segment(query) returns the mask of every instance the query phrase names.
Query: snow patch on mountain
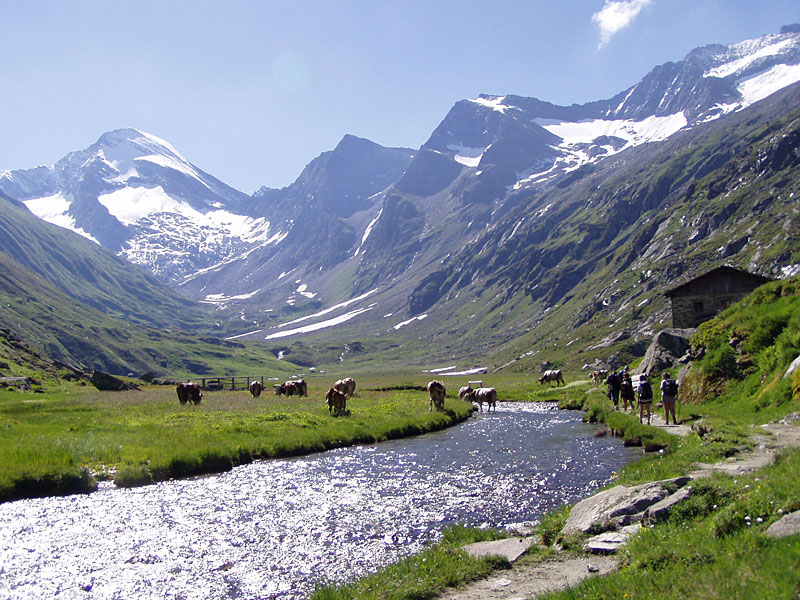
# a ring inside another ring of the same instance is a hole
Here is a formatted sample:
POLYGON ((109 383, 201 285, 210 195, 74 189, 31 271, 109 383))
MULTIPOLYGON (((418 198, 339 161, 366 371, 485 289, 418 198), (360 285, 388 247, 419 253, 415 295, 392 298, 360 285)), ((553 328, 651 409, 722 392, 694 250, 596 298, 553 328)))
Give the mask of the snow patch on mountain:
POLYGON ((369 237, 374 226, 380 218, 383 212, 383 208, 382 206, 378 213, 370 222, 367 226, 363 235, 359 246, 356 250, 353 256, 356 257, 360 254, 364 244, 369 237))
POLYGON ((246 300, 251 298, 257 294, 260 290, 255 290, 249 293, 236 295, 226 295, 221 293, 217 294, 208 294, 201 302, 212 304, 221 304, 233 300, 246 300))
POLYGON ((43 220, 55 225, 71 230, 96 243, 100 244, 93 236, 81 228, 77 226, 75 219, 67 213, 72 202, 61 193, 58 193, 50 196, 24 201, 24 203, 32 213, 43 220))
POLYGON ((304 316, 277 326, 278 328, 296 324, 308 320, 315 319, 358 302, 378 292, 378 288, 375 288, 359 296, 350 299, 313 314, 304 316))
POLYGON ((718 60, 722 63, 706 71, 702 77, 713 77, 724 78, 742 72, 759 61, 766 58, 786 53, 796 47, 796 40, 794 36, 788 38, 784 35, 772 34, 760 38, 748 40, 728 46, 728 51, 718 55, 718 60))
POLYGON ((455 161, 468 167, 476 167, 478 166, 483 155, 488 148, 473 148, 455 144, 451 144, 446 147, 450 150, 455 152, 454 159, 455 161))
POLYGON ((621 138, 628 143, 619 150, 647 142, 664 140, 688 124, 686 117, 683 111, 672 115, 662 117, 652 116, 641 121, 619 120, 589 119, 577 122, 570 122, 551 119, 535 118, 534 122, 563 140, 561 147, 568 147, 578 144, 591 142, 602 136, 621 138))
POLYGON ((507 96, 490 96, 482 95, 469 101, 489 108, 502 114, 509 110, 520 110, 511 105, 503 104, 507 96))
POLYGON ((255 218, 236 214, 223 210, 214 210, 203 213, 197 210, 183 200, 166 193, 161 186, 151 188, 137 187, 128 187, 98 196, 98 200, 117 220, 126 225, 136 225, 147 219, 154 219, 158 214, 169 213, 182 216, 190 222, 192 227, 206 229, 212 236, 215 231, 219 234, 239 237, 243 242, 256 243, 267 241, 270 234, 270 224, 265 218, 255 218))
POLYGON ((425 314, 421 314, 423 315, 416 316, 412 318, 398 323, 393 326, 394 330, 398 330, 415 321, 420 321, 425 319, 429 315, 425 314))
POLYGON ((371 310, 376 306, 375 302, 366 307, 357 309, 327 320, 284 331, 280 331, 266 335, 264 339, 267 340, 291 336, 303 333, 307 333, 338 325, 348 321, 361 314, 371 310))
POLYGON ((753 77, 742 80, 737 87, 742 97, 741 109, 763 99, 783 88, 794 83, 800 81, 800 65, 789 65, 779 64, 760 74, 753 77))
POLYGON ((651 116, 639 121, 628 120, 587 119, 574 122, 543 118, 532 119, 535 123, 563 140, 556 148, 560 152, 553 162, 546 161, 531 167, 526 173, 520 174, 519 179, 511 189, 516 190, 531 184, 542 182, 560 173, 574 170, 585 164, 617 153, 623 150, 648 142, 663 141, 689 124, 683 111, 663 117, 651 116))

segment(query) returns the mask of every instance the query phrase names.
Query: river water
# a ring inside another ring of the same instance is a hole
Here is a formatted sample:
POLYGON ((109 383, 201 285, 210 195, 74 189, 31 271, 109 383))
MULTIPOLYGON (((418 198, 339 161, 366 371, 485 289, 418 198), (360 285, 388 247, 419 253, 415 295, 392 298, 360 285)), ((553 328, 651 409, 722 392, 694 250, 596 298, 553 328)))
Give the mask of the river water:
POLYGON ((609 482, 614 472, 640 453, 609 436, 593 437, 598 428, 582 423, 580 412, 554 410, 552 404, 500 404, 496 413, 484 413, 448 430, 407 439, 341 449, 295 459, 260 461, 217 475, 126 490, 107 485, 93 494, 0 503, 0 598, 27 599, 211 599, 300 598, 312 591, 317 583, 348 581, 422 549, 424 545, 440 538, 442 530, 452 523, 500 527, 535 523, 544 513, 564 503, 576 501, 609 482))

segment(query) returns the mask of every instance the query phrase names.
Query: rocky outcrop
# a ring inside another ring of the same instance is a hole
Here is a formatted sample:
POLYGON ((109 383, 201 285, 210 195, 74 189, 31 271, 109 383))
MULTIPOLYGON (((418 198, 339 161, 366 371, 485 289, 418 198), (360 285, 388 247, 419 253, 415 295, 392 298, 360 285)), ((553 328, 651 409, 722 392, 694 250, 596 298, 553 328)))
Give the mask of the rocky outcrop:
POLYGON ((665 521, 668 517, 673 507, 682 501, 688 498, 691 494, 691 486, 685 487, 670 495, 649 507, 645 510, 642 516, 642 522, 650 525, 665 521))
POLYGON ((140 389, 134 384, 128 383, 109 374, 98 370, 94 371, 90 380, 93 385, 99 390, 104 391, 118 391, 136 390, 140 389))
POLYGON ((678 366, 680 359, 690 350, 690 339, 697 329, 663 329, 656 334, 641 363, 634 371, 635 374, 647 373, 649 374, 658 373, 678 366))
POLYGON ((671 495, 670 488, 684 486, 689 480, 688 476, 675 479, 653 482, 631 487, 619 485, 599 493, 576 504, 572 509, 562 531, 563 536, 581 533, 588 533, 619 528, 641 520, 645 510, 671 495))

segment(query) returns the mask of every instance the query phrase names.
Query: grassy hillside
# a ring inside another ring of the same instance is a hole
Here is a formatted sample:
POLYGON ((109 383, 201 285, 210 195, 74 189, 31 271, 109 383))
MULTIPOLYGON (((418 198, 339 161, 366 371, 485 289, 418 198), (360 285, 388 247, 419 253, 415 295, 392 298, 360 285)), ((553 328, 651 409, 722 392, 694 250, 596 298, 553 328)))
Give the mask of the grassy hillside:
POLYGON ((118 257, 111 252, 75 233, 43 221, 32 214, 21 204, 0 193, 0 250, 62 291, 68 296, 109 316, 131 322, 172 329, 197 330, 209 330, 211 320, 205 307, 176 294, 139 268, 118 257))
POLYGON ((243 344, 135 324, 112 318, 68 296, 0 251, 0 328, 7 329, 7 333, 0 332, 0 357, 7 366, 0 369, 4 375, 30 376, 43 371, 51 376, 59 369, 51 364, 54 359, 88 371, 96 369, 118 374, 153 372, 165 376, 180 377, 195 374, 242 374, 285 375, 298 370, 293 364, 278 360, 260 344, 243 344))

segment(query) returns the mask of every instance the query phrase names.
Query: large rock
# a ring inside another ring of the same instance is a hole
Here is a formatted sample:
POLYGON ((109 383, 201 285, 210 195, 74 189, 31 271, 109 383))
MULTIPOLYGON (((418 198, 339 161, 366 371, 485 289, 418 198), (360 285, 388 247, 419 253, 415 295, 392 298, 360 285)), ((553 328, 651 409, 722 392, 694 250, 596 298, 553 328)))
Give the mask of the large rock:
POLYGON ((766 533, 768 536, 776 539, 780 539, 800 533, 800 511, 796 511, 786 515, 768 527, 766 533))
POLYGON ((681 478, 665 481, 653 482, 631 487, 619 485, 599 493, 578 503, 573 507, 562 531, 563 536, 578 533, 587 533, 606 528, 615 528, 622 524, 628 525, 631 521, 630 517, 643 513, 646 509, 667 497, 670 493, 665 484, 669 483, 680 486, 684 485, 690 478, 681 478))
POLYGON ((668 518, 671 511, 674 506, 687 498, 691 495, 691 491, 690 487, 685 487, 670 495, 646 509, 643 514, 642 521, 647 524, 653 524, 664 521, 668 518))
POLYGON ((680 360, 690 349, 690 339, 697 329, 663 329, 656 334, 641 363, 632 373, 637 374, 645 373, 652 374, 657 374, 665 370, 678 366, 680 360))
POLYGON ((99 390, 104 391, 115 391, 138 390, 139 388, 135 385, 124 381, 104 372, 95 370, 90 380, 93 385, 99 390))

